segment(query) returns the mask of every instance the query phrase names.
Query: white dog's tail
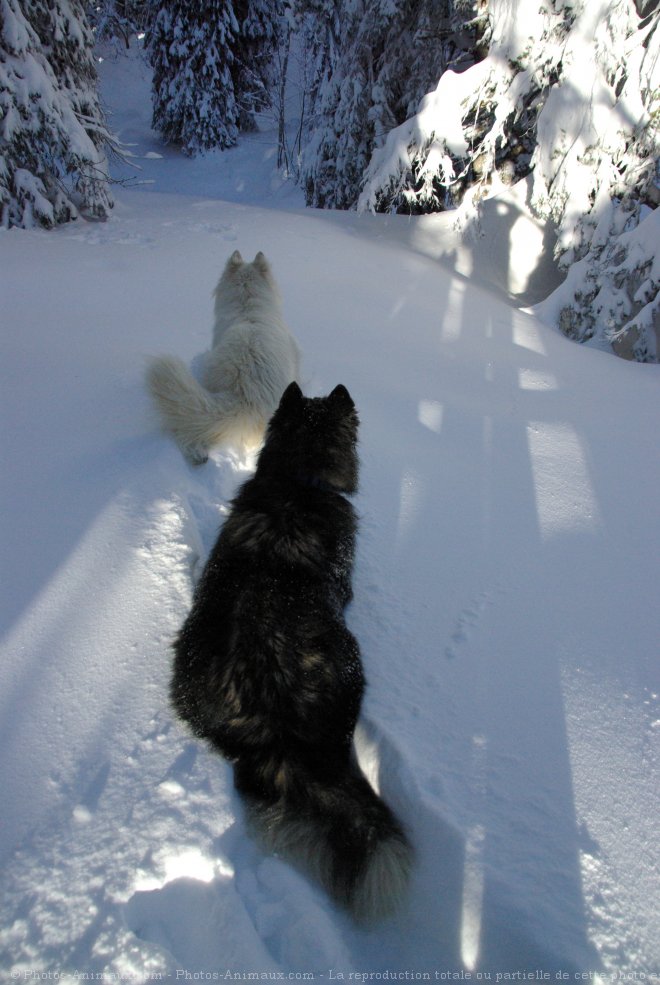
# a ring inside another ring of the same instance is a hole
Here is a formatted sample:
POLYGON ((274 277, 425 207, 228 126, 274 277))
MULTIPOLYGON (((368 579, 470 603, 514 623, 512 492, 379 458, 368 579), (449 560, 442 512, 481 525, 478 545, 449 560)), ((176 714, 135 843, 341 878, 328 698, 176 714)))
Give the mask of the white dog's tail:
POLYGON ((234 405, 229 395, 212 393, 201 386, 181 359, 171 356, 163 356, 152 361, 146 372, 146 383, 157 407, 163 429, 173 437, 186 457, 194 464, 201 464, 207 460, 209 449, 216 444, 233 443, 243 446, 254 446, 261 442, 267 421, 256 409, 234 405))

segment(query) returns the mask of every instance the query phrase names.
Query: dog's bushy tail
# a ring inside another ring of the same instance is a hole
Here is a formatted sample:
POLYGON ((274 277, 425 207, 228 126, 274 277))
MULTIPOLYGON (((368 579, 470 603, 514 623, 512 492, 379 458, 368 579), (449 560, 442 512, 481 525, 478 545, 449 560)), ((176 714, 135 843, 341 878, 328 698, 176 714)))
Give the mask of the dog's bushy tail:
POLYGON ((258 444, 262 439, 266 421, 253 409, 234 406, 229 395, 211 393, 198 382, 181 359, 171 356, 162 356, 152 361, 146 370, 146 383, 158 410, 162 426, 175 440, 186 457, 195 465, 206 461, 210 447, 230 442, 248 446, 258 444))
POLYGON ((272 803, 264 803, 247 796, 248 817, 255 834, 265 849, 280 854, 317 879, 337 902, 350 911, 357 922, 368 925, 391 915, 401 903, 406 891, 412 863, 412 850, 401 826, 390 809, 374 791, 355 765, 339 778, 323 783, 310 777, 295 795, 286 795, 272 803))

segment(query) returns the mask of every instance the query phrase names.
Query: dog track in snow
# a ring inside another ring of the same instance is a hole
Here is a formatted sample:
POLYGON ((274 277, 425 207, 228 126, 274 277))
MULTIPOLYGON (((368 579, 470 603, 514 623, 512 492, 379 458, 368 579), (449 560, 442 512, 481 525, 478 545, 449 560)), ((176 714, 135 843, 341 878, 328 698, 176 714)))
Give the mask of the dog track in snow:
MULTIPOLYGON (((230 813, 240 818, 243 811, 233 790, 230 766, 200 743, 186 736, 183 726, 155 722, 142 739, 143 752, 156 746, 177 744, 172 761, 155 786, 156 801, 182 820, 193 812, 198 821, 189 835, 188 848, 163 860, 145 860, 143 879, 124 906, 124 919, 131 933, 148 945, 155 945, 174 966, 201 972, 230 966, 259 970, 273 965, 278 960, 275 942, 272 951, 261 940, 258 928, 270 918, 284 931, 288 916, 283 891, 279 890, 280 901, 274 899, 265 859, 240 826, 234 823, 210 846, 203 832, 211 829, 220 808, 214 786, 218 780, 229 792, 230 813), (233 953, 224 940, 223 926, 234 927, 237 920, 244 928, 237 940, 250 942, 249 953, 233 953), (285 911, 281 919, 276 919, 277 908, 285 911)), ((182 521, 178 535, 187 546, 192 560, 189 573, 192 584, 199 578, 238 485, 252 474, 252 460, 216 449, 202 467, 179 464, 186 481, 177 498, 182 521)), ((270 860, 276 867, 288 868, 276 860, 270 860)))
POLYGON ((495 604, 497 595, 502 594, 502 589, 496 586, 495 588, 482 591, 459 613, 449 640, 444 652, 447 659, 454 659, 458 657, 461 651, 469 642, 471 637, 478 627, 487 609, 495 604))
POLYGON ((192 232, 197 233, 201 232, 217 236, 228 242, 235 242, 238 238, 238 234, 236 226, 232 224, 217 222, 202 221, 202 222, 187 223, 187 229, 192 232))
POLYGON ((192 572, 193 582, 197 581, 202 572, 207 557, 214 544, 223 521, 229 511, 229 504, 239 485, 253 473, 253 463, 251 457, 241 457, 229 452, 212 452, 207 463, 200 466, 190 466, 191 476, 185 498, 189 521, 186 532, 186 537, 194 559, 192 572))
POLYGON ((83 231, 72 234, 70 238, 91 246, 107 246, 113 244, 124 246, 138 247, 152 249, 157 245, 155 238, 144 233, 130 230, 130 220, 124 220, 121 224, 93 223, 83 231))

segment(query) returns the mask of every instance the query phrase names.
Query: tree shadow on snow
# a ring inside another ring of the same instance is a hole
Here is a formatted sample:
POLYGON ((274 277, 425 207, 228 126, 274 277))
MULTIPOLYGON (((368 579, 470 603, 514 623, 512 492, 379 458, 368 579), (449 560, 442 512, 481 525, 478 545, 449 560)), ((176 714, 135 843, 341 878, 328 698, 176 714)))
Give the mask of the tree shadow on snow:
MULTIPOLYGON (((589 569, 592 541, 588 512, 597 500, 595 480, 589 473, 588 439, 571 403, 571 380, 562 381, 556 363, 548 359, 536 322, 490 303, 474 286, 461 292, 462 313, 444 328, 441 310, 430 338, 429 371, 420 375, 418 406, 400 401, 401 431, 364 434, 363 535, 368 545, 359 564, 352 621, 362 646, 370 685, 365 712, 398 751, 381 757, 380 784, 409 828, 418 856, 409 910, 371 955, 391 953, 419 971, 522 972, 570 972, 599 969, 599 960, 589 940, 580 869, 580 845, 562 679, 566 618, 574 619, 577 606, 571 575, 576 561, 589 569), (552 455, 574 456, 576 490, 554 478, 552 455), (563 495, 574 512, 565 530, 561 525, 563 495), (379 721, 379 710, 404 706, 389 722, 379 721), (369 512, 378 502, 381 516, 369 512), (582 495, 589 486, 592 504, 582 495)), ((362 417, 367 423, 389 381, 377 383, 362 417)), ((449 301, 456 307, 456 280, 449 301)))

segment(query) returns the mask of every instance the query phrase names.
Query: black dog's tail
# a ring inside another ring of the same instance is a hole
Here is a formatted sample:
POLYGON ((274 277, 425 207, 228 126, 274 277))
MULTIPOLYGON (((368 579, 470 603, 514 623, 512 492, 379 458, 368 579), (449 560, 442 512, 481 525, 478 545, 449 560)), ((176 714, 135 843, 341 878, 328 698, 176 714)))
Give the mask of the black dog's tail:
MULTIPOLYGON (((280 854, 317 878, 335 900, 350 911, 359 923, 370 924, 391 914, 401 902, 406 890, 412 862, 412 851, 404 832, 392 812, 373 790, 357 766, 351 766, 340 776, 322 782, 310 775, 274 802, 266 803, 247 796, 248 815, 258 838, 267 850, 280 854)), ((298 781, 304 779, 296 769, 298 781)))

